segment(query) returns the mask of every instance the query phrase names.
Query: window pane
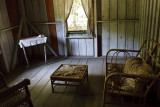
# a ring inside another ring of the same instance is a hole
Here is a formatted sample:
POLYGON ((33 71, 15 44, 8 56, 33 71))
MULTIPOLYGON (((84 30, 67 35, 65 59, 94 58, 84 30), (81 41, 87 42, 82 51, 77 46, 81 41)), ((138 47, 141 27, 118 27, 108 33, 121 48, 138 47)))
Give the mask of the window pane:
POLYGON ((83 7, 81 3, 81 0, 74 0, 73 3, 72 7, 71 12, 68 19, 67 18, 68 27, 68 31, 82 31, 87 30, 87 20, 88 20, 85 14, 83 7))

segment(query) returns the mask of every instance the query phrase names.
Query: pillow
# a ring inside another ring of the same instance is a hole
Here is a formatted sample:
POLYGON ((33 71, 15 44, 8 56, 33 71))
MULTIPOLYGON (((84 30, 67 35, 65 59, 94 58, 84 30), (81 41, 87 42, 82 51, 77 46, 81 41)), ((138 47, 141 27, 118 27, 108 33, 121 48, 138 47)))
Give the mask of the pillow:
MULTIPOLYGON (((138 58, 131 58, 133 59, 128 59, 125 64, 125 66, 123 72, 127 74, 132 74, 139 75, 150 76, 154 75, 153 72, 153 70, 151 66, 146 63, 144 63, 143 64, 142 59, 138 58)), ((136 79, 130 78, 126 78, 124 81, 124 82, 121 87, 121 90, 133 92, 134 91, 139 92, 143 91, 143 87, 147 84, 149 80, 145 79, 139 79, 141 78, 136 79)))
POLYGON ((131 58, 126 60, 123 72, 125 73, 129 73, 134 72, 137 68, 143 64, 142 59, 140 58, 131 58))

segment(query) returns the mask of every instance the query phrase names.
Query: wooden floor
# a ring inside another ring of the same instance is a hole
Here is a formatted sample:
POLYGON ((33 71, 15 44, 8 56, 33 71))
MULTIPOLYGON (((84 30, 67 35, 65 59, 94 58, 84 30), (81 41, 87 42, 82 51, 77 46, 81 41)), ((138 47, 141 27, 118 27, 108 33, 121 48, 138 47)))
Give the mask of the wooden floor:
MULTIPOLYGON (((72 58, 64 59, 63 57, 63 59, 51 62, 46 65, 44 64, 35 67, 33 66, 23 71, 17 69, 17 71, 13 74, 16 75, 9 78, 8 79, 8 85, 10 86, 17 83, 18 82, 25 78, 26 78, 30 79, 31 83, 29 87, 31 94, 31 98, 35 107, 100 107, 102 102, 102 93, 104 80, 105 66, 105 59, 103 58, 96 59, 92 58, 72 58), (85 82, 82 88, 70 86, 55 86, 55 93, 52 93, 50 80, 50 76, 56 69, 60 64, 87 64, 88 66, 89 80, 85 82)), ((20 67, 23 68, 25 67, 20 67)))
MULTIPOLYGON (((25 65, 22 65, 16 68, 16 70, 11 73, 12 74, 6 76, 8 85, 11 86, 19 82, 25 78, 26 78, 30 79, 31 83, 31 85, 29 85, 30 92, 31 94, 31 98, 35 107, 102 107, 102 94, 104 81, 105 69, 105 60, 102 56, 102 58, 74 58, 76 57, 66 58, 61 57, 55 59, 49 60, 45 66, 44 61, 39 63, 40 62, 36 60, 32 62, 31 63, 29 68, 25 69, 25 65), (56 69, 61 64, 87 64, 88 66, 89 80, 84 82, 84 84, 82 88, 78 87, 64 86, 54 86, 55 92, 56 93, 52 93, 50 78, 50 76, 56 69)), ((124 107, 122 106, 108 105, 107 107, 124 107)))

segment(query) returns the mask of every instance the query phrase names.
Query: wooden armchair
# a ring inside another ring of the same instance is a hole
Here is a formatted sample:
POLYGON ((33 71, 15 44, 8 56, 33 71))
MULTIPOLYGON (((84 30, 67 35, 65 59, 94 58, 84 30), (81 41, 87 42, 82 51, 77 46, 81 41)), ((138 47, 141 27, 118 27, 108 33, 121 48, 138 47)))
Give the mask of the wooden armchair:
POLYGON ((31 84, 30 83, 30 80, 29 79, 25 79, 17 84, 11 87, 8 87, 6 84, 5 79, 1 72, 0 73, 0 106, 3 107, 17 107, 22 106, 29 107, 33 107, 32 101, 31 101, 30 97, 30 93, 27 85, 31 84))
POLYGON ((106 56, 106 70, 104 87, 103 94, 103 101, 102 103, 104 107, 106 103, 107 104, 118 104, 118 105, 122 104, 141 105, 146 103, 147 96, 154 84, 160 76, 160 72, 158 73, 156 69, 159 69, 160 65, 156 56, 158 56, 158 47, 160 50, 160 44, 155 41, 150 39, 146 39, 139 50, 132 50, 116 49, 112 49, 107 52, 106 56), (126 59, 125 63, 118 63, 118 54, 123 53, 126 58, 126 59), (114 52, 113 56, 112 56, 109 64, 107 61, 109 61, 109 56, 108 56, 110 52, 114 52), (135 54, 136 52, 136 57, 132 57, 130 54, 134 52, 135 54), (149 49, 147 47, 154 47, 149 49), (128 56, 133 58, 128 58, 128 56), (117 99, 115 98, 120 97, 117 99), (114 98, 111 97, 114 96, 114 98))

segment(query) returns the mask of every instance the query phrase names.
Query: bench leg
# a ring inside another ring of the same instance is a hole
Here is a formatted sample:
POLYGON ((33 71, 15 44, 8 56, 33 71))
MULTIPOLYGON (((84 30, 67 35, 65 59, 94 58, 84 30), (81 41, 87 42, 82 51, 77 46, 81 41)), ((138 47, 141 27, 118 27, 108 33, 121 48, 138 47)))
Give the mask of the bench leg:
POLYGON ((52 93, 54 93, 54 89, 53 84, 54 84, 54 80, 51 80, 51 81, 52 93))
POLYGON ((88 80, 88 70, 86 75, 87 77, 86 76, 87 80, 88 82, 88 80))

